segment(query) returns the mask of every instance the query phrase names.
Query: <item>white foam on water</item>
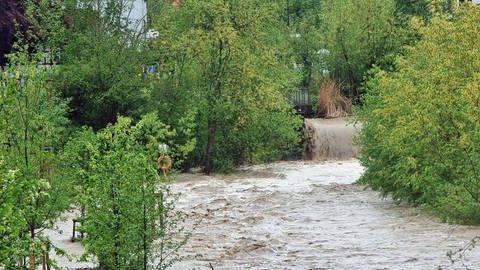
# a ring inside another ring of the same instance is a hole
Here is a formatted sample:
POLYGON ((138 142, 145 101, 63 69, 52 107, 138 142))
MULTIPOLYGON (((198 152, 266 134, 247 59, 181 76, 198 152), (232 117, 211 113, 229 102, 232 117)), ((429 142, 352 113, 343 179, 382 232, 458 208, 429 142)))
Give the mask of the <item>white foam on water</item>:
MULTIPOLYGON (((228 176, 205 177, 199 175, 197 180, 183 181, 175 184, 174 189, 184 195, 178 206, 190 216, 191 222, 196 221, 200 223, 182 252, 191 258, 177 265, 172 269, 211 269, 210 264, 216 269, 435 269, 439 266, 449 269, 462 269, 460 262, 452 265, 446 255, 447 251, 454 251, 480 233, 480 228, 475 226, 457 226, 441 223, 418 209, 395 204, 390 200, 381 200, 377 193, 354 183, 364 170, 357 160, 317 162, 282 162, 244 168, 244 177, 240 174, 234 179, 228 176), (255 179, 255 172, 261 177, 255 179), (202 256, 193 260, 196 255, 202 256)), ((480 266, 480 252, 469 252, 465 261, 467 267, 480 266)))
MULTIPOLYGON (((173 184, 173 191, 182 193, 176 207, 188 215, 186 227, 198 224, 187 244, 179 252, 188 258, 171 269, 211 269, 210 264, 216 269, 403 269, 436 269, 440 266, 444 269, 466 269, 460 262, 451 264, 446 254, 463 246, 475 236, 480 234, 480 227, 451 225, 440 222, 419 209, 396 204, 389 199, 383 200, 379 198, 378 193, 355 183, 364 170, 357 160, 314 162, 309 161, 281 162, 243 168, 232 175, 207 176, 199 174, 181 175, 182 180, 173 184)), ((71 243, 71 220, 58 222, 64 234, 49 234, 57 244, 76 255, 82 254, 82 247, 77 243, 71 243)), ((477 248, 465 253, 464 264, 472 269, 480 269, 480 253, 477 248)), ((61 259, 58 264, 64 269, 91 266, 95 263, 79 263, 61 259)))

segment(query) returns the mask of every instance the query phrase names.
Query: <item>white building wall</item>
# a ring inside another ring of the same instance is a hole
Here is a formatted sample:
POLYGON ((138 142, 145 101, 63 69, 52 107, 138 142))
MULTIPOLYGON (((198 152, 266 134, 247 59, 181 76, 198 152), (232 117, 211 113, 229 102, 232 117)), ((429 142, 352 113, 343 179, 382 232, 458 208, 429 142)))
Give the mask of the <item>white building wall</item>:
POLYGON ((129 17, 131 21, 130 26, 131 24, 132 30, 133 29, 140 32, 144 31, 147 21, 147 5, 146 0, 131 0, 131 11, 129 17))

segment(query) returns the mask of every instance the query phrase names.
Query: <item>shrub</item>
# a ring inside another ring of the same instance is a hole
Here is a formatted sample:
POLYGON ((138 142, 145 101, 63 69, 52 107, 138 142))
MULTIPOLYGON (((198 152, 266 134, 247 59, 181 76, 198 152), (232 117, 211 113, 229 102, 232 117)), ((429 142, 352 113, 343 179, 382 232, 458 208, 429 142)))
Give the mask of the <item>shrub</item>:
POLYGON ((3 265, 8 269, 13 269, 19 261, 28 256, 29 269, 34 269, 39 261, 40 253, 47 242, 42 232, 53 225, 53 221, 68 207, 71 201, 70 182, 61 178, 55 168, 58 160, 57 150, 61 148, 67 120, 65 116, 67 111, 65 102, 59 99, 48 83, 49 72, 38 69, 33 62, 28 61, 26 53, 19 53, 11 57, 13 66, 2 74, 0 93, 0 237, 0 269, 3 265))
POLYGON ((179 259, 176 252, 185 241, 172 242, 175 246, 154 245, 155 239, 168 240, 172 233, 167 235, 166 231, 184 232, 176 227, 181 220, 180 213, 175 210, 167 184, 162 183, 163 174, 159 175, 156 161, 159 143, 168 142, 171 137, 175 136, 175 132, 158 120, 154 112, 143 117, 139 122, 134 124, 131 118, 119 117, 116 125, 109 125, 104 129, 95 134, 89 128, 77 133, 75 138, 65 147, 65 157, 76 165, 78 172, 71 175, 80 190, 77 200, 86 213, 86 218, 82 227, 86 234, 84 241, 87 253, 83 257, 94 255, 98 260, 100 269, 141 269, 164 268, 179 259), (153 257, 160 257, 160 266, 154 266, 153 257), (164 254, 174 254, 168 258, 164 254))
POLYGON ((393 73, 377 72, 369 81, 366 86, 368 90, 364 98, 364 107, 359 110, 358 115, 363 127, 359 140, 362 145, 361 161, 367 169, 361 180, 386 194, 392 194, 393 198, 427 206, 447 221, 469 223, 476 223, 480 222, 480 134, 480 115, 478 109, 480 97, 480 40, 478 36, 480 29, 480 7, 466 6, 450 17, 439 15, 435 16, 429 25, 416 24, 422 39, 413 47, 407 49, 407 55, 397 60, 398 72, 393 73))

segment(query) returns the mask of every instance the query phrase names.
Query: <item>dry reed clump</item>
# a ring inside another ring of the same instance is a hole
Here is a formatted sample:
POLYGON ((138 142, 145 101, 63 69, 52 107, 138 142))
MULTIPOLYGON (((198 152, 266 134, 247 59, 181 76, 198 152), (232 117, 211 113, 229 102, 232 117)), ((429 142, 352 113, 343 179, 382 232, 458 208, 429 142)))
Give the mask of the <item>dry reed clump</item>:
POLYGON ((332 79, 326 79, 318 90, 318 116, 324 118, 332 118, 343 117, 352 112, 352 104, 349 99, 342 95, 341 90, 341 85, 332 79))

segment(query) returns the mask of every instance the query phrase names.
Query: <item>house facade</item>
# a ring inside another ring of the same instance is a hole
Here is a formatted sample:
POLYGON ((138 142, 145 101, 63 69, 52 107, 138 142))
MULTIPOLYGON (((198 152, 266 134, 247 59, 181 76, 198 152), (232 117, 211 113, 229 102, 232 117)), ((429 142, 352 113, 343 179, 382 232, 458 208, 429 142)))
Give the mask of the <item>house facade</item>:
POLYGON ((130 10, 129 13, 124 15, 129 15, 129 19, 131 20, 130 24, 132 29, 136 31, 143 32, 147 27, 147 0, 132 0, 131 12, 130 10))

